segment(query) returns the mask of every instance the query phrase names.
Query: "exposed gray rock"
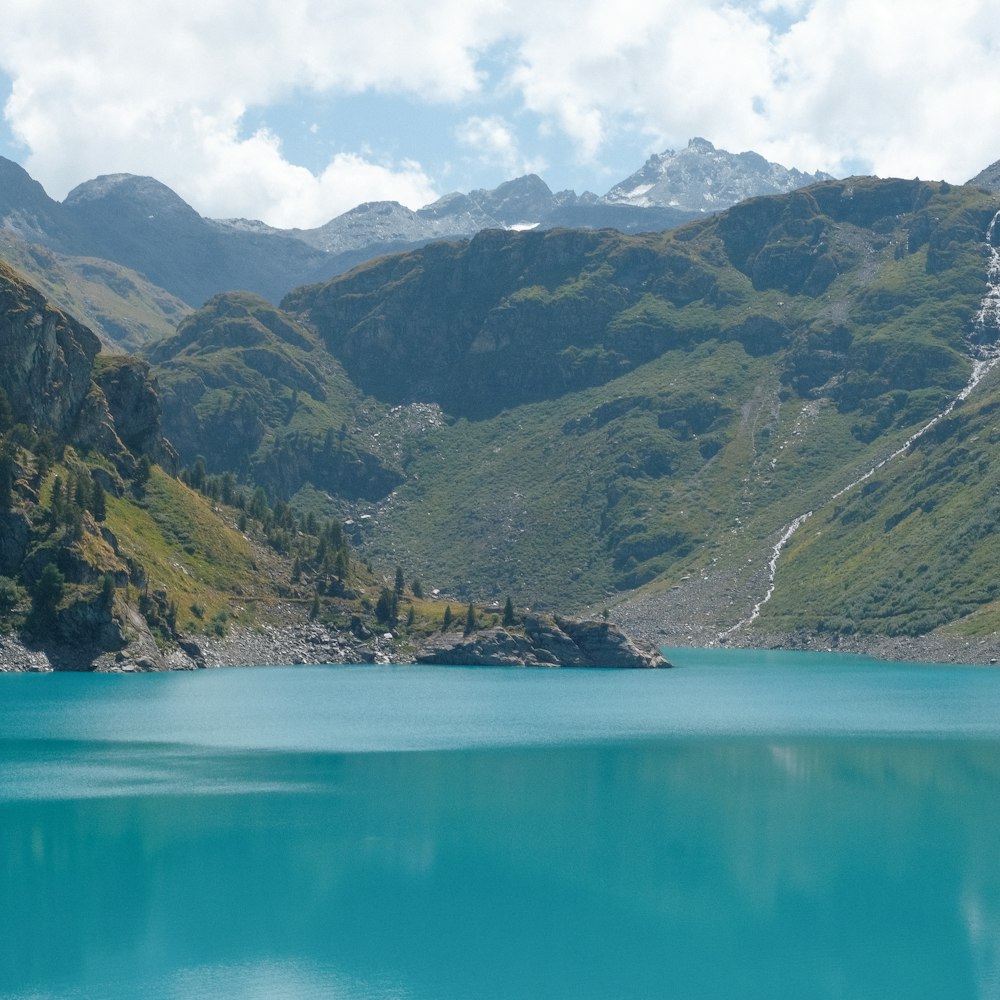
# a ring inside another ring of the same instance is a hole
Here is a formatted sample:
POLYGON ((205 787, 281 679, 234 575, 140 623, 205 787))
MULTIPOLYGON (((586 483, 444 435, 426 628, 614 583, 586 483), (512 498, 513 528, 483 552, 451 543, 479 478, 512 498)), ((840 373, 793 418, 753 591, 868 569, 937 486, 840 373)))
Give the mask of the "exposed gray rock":
POLYGON ((611 189, 603 199, 607 202, 645 207, 660 206, 699 212, 715 212, 752 197, 790 192, 806 185, 832 179, 831 175, 820 172, 809 174, 771 162, 754 152, 733 153, 715 148, 711 142, 702 138, 692 138, 685 149, 653 155, 641 169, 611 189))
POLYGON ((583 665, 593 665, 613 667, 665 667, 671 665, 654 646, 642 647, 616 626, 608 622, 565 618, 557 616, 555 622, 575 643, 584 661, 583 665))
POLYGON ((16 418, 34 428, 59 435, 68 435, 91 388, 91 369, 100 347, 100 341, 90 330, 53 308, 37 290, 4 265, 0 269, 0 336, 3 342, 3 365, 0 369, 0 386, 6 393, 16 418))
POLYGON ((415 657, 418 663, 458 665, 495 666, 558 666, 558 662, 551 653, 535 646, 525 637, 498 627, 488 629, 466 636, 461 633, 444 633, 427 640, 418 651, 415 657))
POLYGON ((178 461, 174 447, 163 438, 158 384, 148 362, 137 358, 116 356, 104 359, 95 372, 97 382, 103 392, 114 423, 115 429, 123 444, 135 455, 146 455, 170 473, 176 472, 178 461))
POLYGON ((53 670, 53 665, 44 651, 29 648, 20 637, 13 635, 0 635, 0 672, 47 672, 53 670))
POLYGON ((416 662, 434 664, 500 666, 549 666, 643 668, 670 667, 670 663, 654 648, 641 649, 614 624, 557 617, 527 616, 523 621, 523 634, 499 627, 478 631, 468 635, 455 632, 435 636, 425 642, 416 654, 416 662))
POLYGON ((1000 159, 985 168, 967 182, 970 185, 980 187, 1000 194, 1000 159))
POLYGON ((236 625, 231 626, 224 637, 198 639, 205 665, 210 667, 256 665, 351 664, 400 662, 407 658, 396 655, 393 640, 379 639, 368 633, 369 641, 362 641, 350 632, 330 629, 317 621, 280 627, 267 625, 252 629, 236 625))

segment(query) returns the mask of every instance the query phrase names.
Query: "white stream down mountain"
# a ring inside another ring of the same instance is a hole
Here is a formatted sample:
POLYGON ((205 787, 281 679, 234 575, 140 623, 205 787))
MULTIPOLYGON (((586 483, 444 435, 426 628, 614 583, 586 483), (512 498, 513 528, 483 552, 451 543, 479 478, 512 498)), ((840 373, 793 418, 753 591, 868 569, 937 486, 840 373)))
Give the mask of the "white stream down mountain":
MULTIPOLYGON (((911 445, 949 415, 959 403, 967 399, 988 373, 1000 363, 1000 342, 980 343, 988 329, 994 331, 994 336, 1000 332, 1000 251, 993 244, 994 231, 1000 218, 999 210, 993 217, 986 231, 985 241, 988 253, 987 278, 987 290, 974 317, 972 334, 969 338, 969 347, 973 362, 972 370, 966 384, 945 408, 907 438, 902 445, 867 471, 830 496, 828 502, 835 501, 856 488, 886 466, 907 452, 911 445)), ((754 606, 750 614, 719 634, 719 639, 723 640, 754 622, 774 593, 777 567, 782 552, 795 533, 813 514, 811 510, 800 515, 787 525, 772 550, 768 565, 768 587, 765 594, 754 606)))

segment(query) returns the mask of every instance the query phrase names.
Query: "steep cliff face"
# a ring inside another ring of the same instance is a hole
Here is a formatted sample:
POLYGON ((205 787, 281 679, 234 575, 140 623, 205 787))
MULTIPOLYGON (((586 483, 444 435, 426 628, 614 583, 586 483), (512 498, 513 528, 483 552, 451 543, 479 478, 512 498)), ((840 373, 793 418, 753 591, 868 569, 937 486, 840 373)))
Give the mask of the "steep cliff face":
POLYGON ((91 371, 100 346, 98 339, 91 331, 49 305, 40 293, 0 261, 0 348, 3 364, 0 368, 0 386, 6 393, 17 419, 40 431, 66 437, 71 435, 85 398, 91 389, 91 371))
POLYGON ((159 391, 156 378, 148 363, 138 358, 126 356, 101 357, 95 370, 96 381, 105 397, 118 434, 124 446, 136 455, 145 454, 172 474, 177 469, 177 454, 172 445, 164 438, 161 423, 159 391))
POLYGON ((137 456, 145 455, 171 472, 176 466, 176 453, 161 433, 159 400, 155 380, 146 361, 123 356, 97 358, 101 343, 91 330, 55 308, 19 274, 0 261, 0 385, 9 400, 14 420, 60 441, 92 448, 130 472, 137 456))
POLYGON ((625 237, 607 232, 563 231, 517 233, 489 230, 464 243, 437 243, 417 252, 380 261, 327 284, 299 290, 285 299, 283 308, 310 321, 355 382, 372 395, 389 402, 434 401, 452 414, 480 418, 511 406, 609 380, 630 366, 623 352, 600 348, 601 335, 615 315, 628 304, 628 292, 606 281, 593 282, 591 268, 605 264, 625 237))

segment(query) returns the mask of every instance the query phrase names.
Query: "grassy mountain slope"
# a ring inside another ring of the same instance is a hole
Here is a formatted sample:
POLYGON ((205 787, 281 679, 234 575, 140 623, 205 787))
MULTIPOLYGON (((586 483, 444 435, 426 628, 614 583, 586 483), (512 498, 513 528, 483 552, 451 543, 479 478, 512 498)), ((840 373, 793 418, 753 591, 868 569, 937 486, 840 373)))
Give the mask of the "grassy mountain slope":
POLYGON ((148 344, 173 333, 177 324, 191 311, 191 307, 130 269, 106 260, 65 255, 36 243, 30 243, 8 230, 0 230, 0 257, 29 279, 55 306, 89 326, 99 337, 105 348, 117 351, 136 351, 148 344))
POLYGON ((322 285, 299 289, 282 304, 315 327, 355 382, 377 398, 393 402, 432 400, 454 415, 479 420, 522 404, 605 383, 667 352, 690 349, 709 340, 738 342, 753 356, 780 354, 786 382, 801 396, 837 377, 836 403, 851 409, 893 387, 912 392, 927 384, 959 385, 962 379, 961 334, 983 284, 979 245, 992 213, 987 194, 917 182, 857 179, 820 185, 785 197, 754 199, 709 220, 666 233, 629 237, 609 231, 485 232, 467 243, 435 244, 425 250, 379 261, 322 285))
POLYGON ((159 378, 165 431, 188 466, 201 455, 209 472, 234 472, 286 499, 308 483, 347 498, 380 498, 400 482, 400 473, 359 442, 358 427, 378 418, 386 408, 364 398, 315 335, 256 295, 236 292, 216 297, 185 321, 174 336, 154 345, 149 352, 159 378))
MULTIPOLYGON (((710 578, 701 607, 721 630, 743 617, 767 589, 766 557, 789 521, 825 501, 945 406, 969 377, 971 321, 986 287, 986 228, 998 205, 983 191, 920 182, 855 179, 745 203, 715 218, 663 235, 632 237, 611 233, 483 234, 467 244, 444 244, 368 266, 322 286, 298 290, 284 304, 311 323, 364 389, 388 401, 431 400, 463 419, 416 444, 406 459, 407 480, 377 512, 376 557, 412 560, 424 576, 470 593, 514 591, 521 600, 551 604, 611 602, 630 588, 683 589, 710 578)), ((866 556, 851 564, 852 585, 834 595, 826 583, 835 554, 806 559, 804 529, 782 563, 778 591, 766 610, 772 627, 847 621, 866 586, 866 556)), ((936 590, 916 580, 910 590, 954 615, 988 600, 988 585, 961 585, 946 550, 968 514, 962 482, 943 474, 935 488, 958 522, 922 543, 942 569, 936 590)), ((869 615, 858 628, 918 630, 932 623, 912 603, 894 617, 869 615)), ((907 507, 897 497, 875 514, 885 523, 907 507)), ((859 522, 847 520, 845 537, 863 553, 859 522)))
POLYGON ((850 494, 820 507, 795 535, 780 566, 777 588, 761 627, 784 629, 804 627, 846 634, 860 633, 919 634, 955 621, 959 632, 973 635, 1000 630, 1000 534, 1000 467, 995 458, 1000 437, 1000 386, 993 376, 974 397, 915 443, 906 453, 850 494))
MULTIPOLYGON (((66 514, 50 513, 55 476, 111 480, 107 522, 116 547, 82 513, 83 532, 109 572, 165 595, 146 610, 153 631, 171 605, 177 625, 198 630, 281 598, 303 606, 322 596, 331 615, 372 614, 379 574, 357 565, 354 585, 334 571, 336 546, 321 541, 318 519, 350 509, 362 556, 466 600, 504 599, 564 610, 622 602, 711 636, 744 619, 769 588, 768 557, 792 519, 813 512, 782 553, 774 594, 757 622, 760 629, 914 633, 957 620, 965 630, 996 631, 998 597, 991 576, 1000 548, 994 528, 994 376, 892 464, 834 503, 831 498, 945 408, 970 377, 972 342, 992 342, 999 331, 971 322, 986 289, 986 229, 998 206, 994 195, 967 186, 857 178, 751 202, 669 233, 628 236, 611 231, 491 232, 373 262, 337 279, 289 294, 281 311, 248 292, 219 295, 148 351, 160 389, 164 428, 188 468, 183 483, 156 472, 134 489, 138 456, 152 448, 148 406, 153 380, 140 361, 96 361, 97 340, 32 299, 54 357, 78 357, 58 421, 42 429, 36 413, 15 454, 14 506, 24 543, 8 574, 29 592, 45 545, 73 549, 66 514), (40 429, 74 450, 45 468, 40 429)), ((10 315, 26 346, 34 334, 13 296, 10 315)), ((31 353, 12 354, 10 372, 31 353)))

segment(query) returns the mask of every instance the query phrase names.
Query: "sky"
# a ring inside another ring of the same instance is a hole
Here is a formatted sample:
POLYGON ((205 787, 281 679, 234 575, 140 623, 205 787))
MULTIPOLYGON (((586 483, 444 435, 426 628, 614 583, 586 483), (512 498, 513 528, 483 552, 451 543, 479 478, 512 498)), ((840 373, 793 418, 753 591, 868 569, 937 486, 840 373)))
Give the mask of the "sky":
POLYGON ((255 217, 278 227, 315 227, 364 201, 393 199, 415 209, 449 192, 492 187, 524 173, 538 173, 552 189, 603 192, 638 169, 651 153, 681 148, 698 135, 733 153, 751 149, 785 166, 840 175, 863 173, 964 182, 1000 156, 1000 0, 729 0, 253 0, 4 0, 0 52, 0 154, 20 164, 58 201, 87 178, 122 172, 157 177, 208 218, 255 217))

